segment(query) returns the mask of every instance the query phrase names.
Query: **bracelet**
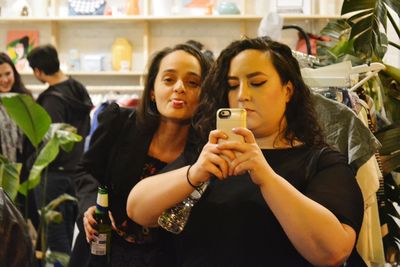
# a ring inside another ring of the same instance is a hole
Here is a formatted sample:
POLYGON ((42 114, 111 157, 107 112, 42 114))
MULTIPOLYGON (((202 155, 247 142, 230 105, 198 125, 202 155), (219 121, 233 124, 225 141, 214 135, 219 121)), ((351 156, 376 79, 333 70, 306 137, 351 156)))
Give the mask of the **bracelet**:
POLYGON ((193 187, 195 190, 199 191, 202 186, 203 186, 204 182, 202 182, 198 185, 197 186, 191 183, 191 182, 189 178, 189 172, 191 168, 194 165, 189 165, 189 166, 186 173, 186 179, 189 185, 193 187))

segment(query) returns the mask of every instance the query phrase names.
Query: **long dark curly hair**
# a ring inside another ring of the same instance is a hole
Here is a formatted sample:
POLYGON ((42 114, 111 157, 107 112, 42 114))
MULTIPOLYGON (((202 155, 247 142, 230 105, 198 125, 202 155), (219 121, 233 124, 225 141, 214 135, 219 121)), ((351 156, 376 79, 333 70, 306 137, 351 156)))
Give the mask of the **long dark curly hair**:
POLYGON ((159 71, 160 66, 162 59, 173 52, 181 50, 193 56, 197 59, 200 64, 201 70, 201 75, 202 81, 206 77, 213 62, 213 59, 208 56, 204 54, 198 49, 194 46, 190 44, 178 44, 171 48, 168 47, 156 53, 152 58, 149 65, 148 70, 147 76, 145 77, 145 81, 144 90, 142 94, 141 102, 137 110, 137 116, 136 123, 139 129, 146 133, 151 134, 155 131, 159 124, 160 120, 160 114, 155 104, 151 98, 151 93, 154 89, 155 80, 159 71))
POLYGON ((316 118, 314 106, 311 96, 311 91, 305 84, 302 78, 299 65, 296 59, 293 57, 291 49, 286 45, 272 40, 266 37, 260 37, 258 38, 248 38, 241 40, 232 42, 228 47, 223 50, 210 71, 210 73, 204 82, 200 97, 200 102, 196 114, 193 119, 193 126, 203 144, 207 142, 210 130, 215 129, 216 117, 216 111, 222 107, 229 107, 228 97, 229 87, 227 78, 231 62, 234 57, 244 50, 253 49, 269 53, 273 65, 279 74, 282 84, 292 83, 294 88, 292 97, 286 107, 285 115, 287 122, 287 126, 280 134, 293 145, 295 141, 299 141, 310 147, 320 147, 326 145, 323 132, 316 118))
POLYGON ((22 80, 20 75, 16 69, 16 68, 10 57, 5 53, 4 52, 0 52, 0 65, 3 64, 9 64, 12 69, 14 76, 14 84, 13 84, 10 92, 26 94, 32 96, 31 92, 26 88, 22 80))

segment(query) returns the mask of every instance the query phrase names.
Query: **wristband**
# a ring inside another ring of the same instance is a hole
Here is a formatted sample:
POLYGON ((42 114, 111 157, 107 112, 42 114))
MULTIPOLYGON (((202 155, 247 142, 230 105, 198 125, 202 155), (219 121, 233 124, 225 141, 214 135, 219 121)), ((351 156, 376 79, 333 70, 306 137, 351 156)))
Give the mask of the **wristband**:
POLYGON ((198 185, 197 186, 193 184, 192 183, 189 178, 189 174, 190 168, 194 165, 189 165, 189 166, 186 173, 186 177, 188 184, 194 188, 195 190, 199 191, 203 185, 205 183, 203 182, 202 182, 198 185))

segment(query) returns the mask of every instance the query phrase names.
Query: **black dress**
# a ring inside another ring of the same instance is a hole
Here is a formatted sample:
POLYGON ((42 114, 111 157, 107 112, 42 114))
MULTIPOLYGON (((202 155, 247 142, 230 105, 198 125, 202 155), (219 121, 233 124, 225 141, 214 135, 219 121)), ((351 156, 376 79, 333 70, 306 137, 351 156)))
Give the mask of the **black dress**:
MULTIPOLYGON (((176 236, 176 241, 179 266, 297 266, 313 266, 297 252, 263 198, 260 189, 252 181, 247 173, 245 175, 230 177, 222 181, 218 180, 213 180, 200 200, 193 209, 185 229, 181 234, 176 236)), ((363 215, 363 199, 352 170, 349 166, 345 157, 331 149, 316 150, 305 147, 287 149, 263 150, 263 154, 273 169, 306 196, 326 207, 342 222, 350 226, 358 233, 361 226, 363 215)))

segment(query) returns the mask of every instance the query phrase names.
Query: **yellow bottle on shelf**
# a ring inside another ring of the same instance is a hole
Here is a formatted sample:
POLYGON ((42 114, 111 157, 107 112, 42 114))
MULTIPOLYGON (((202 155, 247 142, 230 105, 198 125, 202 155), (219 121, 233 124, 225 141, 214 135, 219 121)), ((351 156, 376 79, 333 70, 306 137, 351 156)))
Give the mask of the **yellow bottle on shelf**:
POLYGON ((112 64, 113 70, 118 71, 129 71, 131 70, 132 62, 132 47, 128 40, 125 38, 117 38, 114 42, 112 46, 112 64))
POLYGON ((140 14, 139 9, 139 1, 137 0, 127 0, 126 10, 126 14, 129 15, 138 15, 140 14))

